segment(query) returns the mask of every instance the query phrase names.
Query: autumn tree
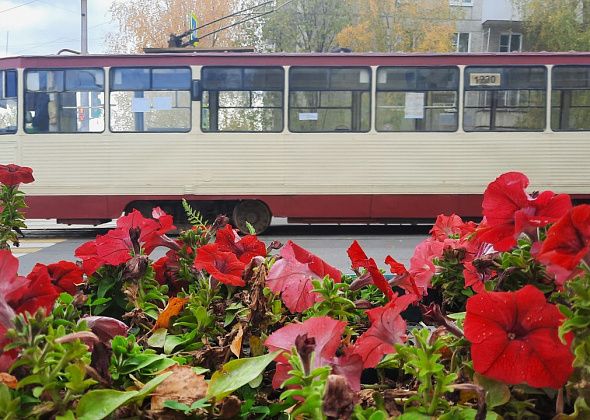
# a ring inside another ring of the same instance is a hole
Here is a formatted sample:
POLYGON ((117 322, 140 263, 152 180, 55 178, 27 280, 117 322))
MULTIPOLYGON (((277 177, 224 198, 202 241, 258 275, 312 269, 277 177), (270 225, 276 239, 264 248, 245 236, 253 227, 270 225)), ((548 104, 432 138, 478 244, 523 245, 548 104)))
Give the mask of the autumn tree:
POLYGON ((352 15, 348 0, 313 0, 297 1, 279 0, 276 7, 276 11, 267 18, 262 31, 264 40, 271 49, 275 51, 306 52, 326 52, 337 46, 336 36, 343 28, 351 23, 352 15))
POLYGON ((586 51, 590 50, 590 0, 518 0, 522 15, 527 49, 534 51, 567 51, 571 50, 586 51))
POLYGON ((452 39, 456 29, 457 12, 449 4, 449 0, 351 0, 356 14, 355 23, 346 27, 337 35, 336 40, 342 47, 349 47, 356 51, 376 51, 389 52, 393 51, 414 52, 448 52, 452 50, 452 39))
MULTIPOLYGON (((140 52, 146 47, 157 48, 167 47, 170 34, 180 34, 189 29, 189 17, 192 12, 196 13, 200 25, 231 14, 237 6, 237 0, 201 0, 197 2, 189 0, 160 0, 147 2, 143 0, 115 0, 110 8, 111 17, 119 26, 118 31, 107 35, 107 41, 110 51, 123 53, 140 52)), ((222 31, 199 41, 199 47, 230 47, 233 42, 231 31, 222 31)), ((230 21, 226 20, 208 26, 199 32, 199 37, 227 25, 230 21)))

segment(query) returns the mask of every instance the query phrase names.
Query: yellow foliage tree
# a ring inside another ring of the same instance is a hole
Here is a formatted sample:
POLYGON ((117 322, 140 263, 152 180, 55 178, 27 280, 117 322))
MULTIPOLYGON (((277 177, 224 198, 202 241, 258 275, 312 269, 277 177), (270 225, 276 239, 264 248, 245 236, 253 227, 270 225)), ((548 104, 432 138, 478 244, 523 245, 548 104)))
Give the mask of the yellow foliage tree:
POLYGON ((453 35, 456 31, 457 12, 450 6, 448 0, 348 0, 353 2, 353 7, 357 12, 357 23, 343 29, 336 37, 339 46, 352 48, 356 52, 369 51, 389 52, 393 51, 406 52, 451 52, 453 35))
MULTIPOLYGON (((170 34, 181 34, 189 29, 189 17, 192 13, 196 13, 199 25, 209 22, 232 13, 237 5, 237 0, 201 0, 197 2, 189 0, 163 0, 148 2, 144 0, 115 0, 110 9, 113 21, 118 22, 119 30, 106 36, 109 50, 113 52, 125 53, 140 52, 146 47, 157 48, 167 47, 170 34)), ((199 42, 199 47, 231 47, 233 43, 231 31, 222 31, 199 42)), ((199 32, 199 37, 231 23, 226 20, 206 27, 199 32)))

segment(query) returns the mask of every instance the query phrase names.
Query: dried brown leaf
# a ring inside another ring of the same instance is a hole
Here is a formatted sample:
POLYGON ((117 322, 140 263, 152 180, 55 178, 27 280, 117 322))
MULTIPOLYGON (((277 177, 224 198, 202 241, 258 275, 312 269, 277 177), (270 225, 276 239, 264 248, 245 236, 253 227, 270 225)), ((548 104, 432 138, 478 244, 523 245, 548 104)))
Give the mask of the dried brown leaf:
POLYGON ((185 298, 171 297, 166 307, 160 314, 155 324, 153 329, 156 330, 160 328, 168 328, 170 323, 171 318, 181 313, 189 299, 185 298))
POLYGON ((230 346, 230 350, 235 356, 239 358, 241 353, 242 343, 244 332, 242 325, 239 325, 238 330, 230 346))
POLYGON ((169 400, 177 401, 189 406, 206 396, 208 386, 203 375, 197 375, 190 366, 182 366, 176 365, 165 370, 174 372, 158 386, 152 395, 151 402, 151 410, 163 410, 165 402, 169 400))

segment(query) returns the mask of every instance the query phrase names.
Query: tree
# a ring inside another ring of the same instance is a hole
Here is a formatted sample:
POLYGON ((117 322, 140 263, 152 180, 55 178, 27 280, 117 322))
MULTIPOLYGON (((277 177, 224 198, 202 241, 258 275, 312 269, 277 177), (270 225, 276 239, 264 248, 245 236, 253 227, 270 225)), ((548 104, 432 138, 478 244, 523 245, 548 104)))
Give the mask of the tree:
POLYGON ((523 20, 524 30, 528 48, 533 51, 567 51, 571 50, 586 51, 590 50, 590 0, 519 0, 523 20))
POLYGON ((393 51, 416 52, 448 52, 452 50, 452 38, 456 30, 456 24, 457 16, 447 0, 354 0, 354 8, 358 11, 356 22, 352 25, 346 27, 338 34, 336 40, 342 46, 351 48, 355 51, 381 51, 386 52, 393 51))
MULTIPOLYGON (((192 12, 196 13, 200 25, 228 15, 234 11, 236 6, 236 0, 200 0, 197 6, 195 0, 160 0, 148 2, 144 0, 115 0, 110 9, 112 19, 119 24, 119 31, 108 35, 107 40, 110 51, 117 52, 141 52, 145 47, 160 48, 167 47, 170 34, 180 34, 189 29, 189 17, 192 12)), ((231 31, 222 31, 199 42, 199 47, 230 47, 233 41, 231 31)), ((199 36, 220 28, 232 22, 226 20, 208 26, 200 30, 199 36)))
POLYGON ((351 24, 351 12, 349 0, 320 0, 290 1, 282 0, 277 5, 277 11, 269 16, 263 28, 263 38, 271 47, 275 51, 308 52, 326 52, 337 46, 335 39, 337 34, 347 25, 351 24))

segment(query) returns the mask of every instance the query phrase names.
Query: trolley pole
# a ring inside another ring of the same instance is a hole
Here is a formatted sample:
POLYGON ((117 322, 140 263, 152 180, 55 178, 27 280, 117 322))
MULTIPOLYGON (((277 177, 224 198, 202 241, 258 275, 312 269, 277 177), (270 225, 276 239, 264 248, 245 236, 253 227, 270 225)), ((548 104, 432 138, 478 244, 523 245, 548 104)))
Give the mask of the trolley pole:
POLYGON ((87 35, 88 37, 87 28, 87 0, 81 0, 81 55, 88 55, 88 40, 87 35))

